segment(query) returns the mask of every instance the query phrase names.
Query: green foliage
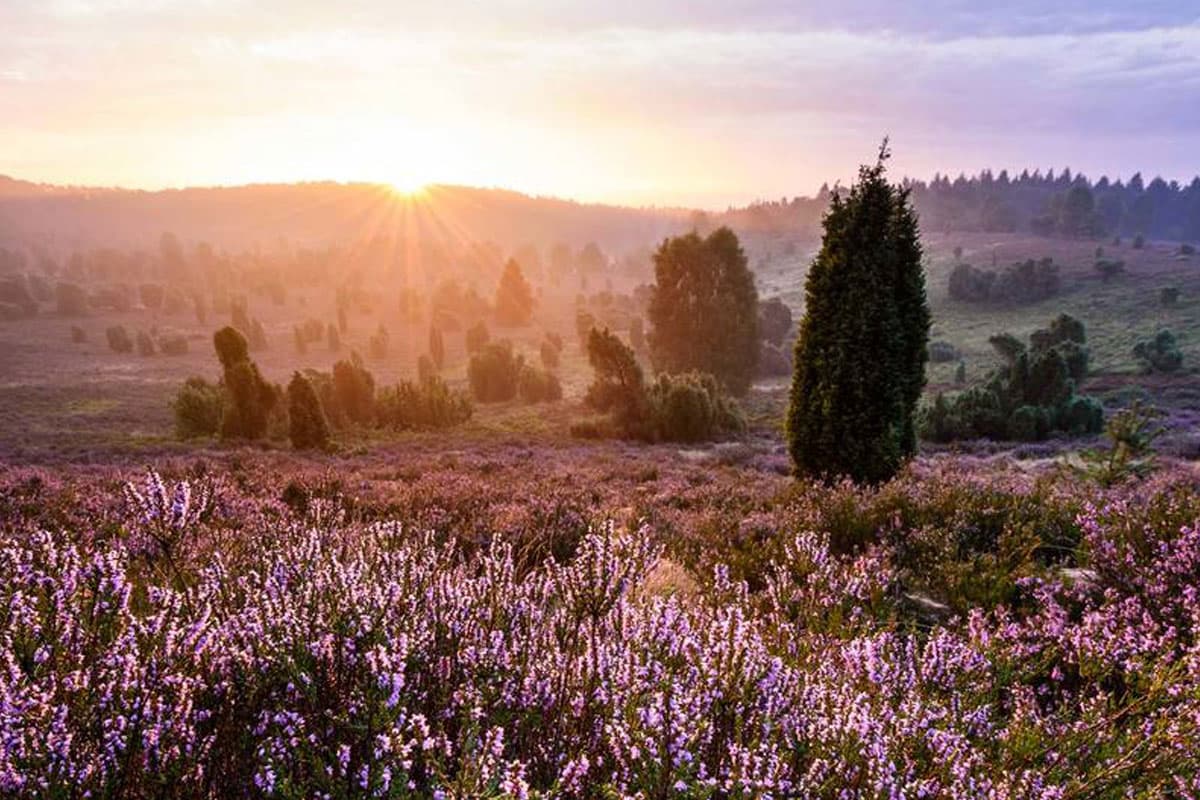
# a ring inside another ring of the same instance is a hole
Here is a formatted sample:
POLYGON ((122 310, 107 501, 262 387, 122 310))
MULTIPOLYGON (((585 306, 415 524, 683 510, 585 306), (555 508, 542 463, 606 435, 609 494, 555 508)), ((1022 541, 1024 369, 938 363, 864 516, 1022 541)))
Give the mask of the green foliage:
POLYGON ((602 331, 591 328, 587 343, 588 360, 594 372, 594 379, 585 396, 587 404, 598 411, 610 414, 617 428, 625 435, 641 437, 646 435, 649 412, 643 372, 632 350, 615 334, 606 329, 602 331))
POLYGON ((452 427, 470 419, 473 412, 471 401, 465 393, 450 388, 441 377, 435 374, 416 382, 400 381, 395 387, 387 387, 380 392, 377 404, 377 416, 380 424, 397 430, 420 429, 438 429, 452 427))
POLYGON ((778 347, 766 341, 761 341, 760 345, 758 367, 758 375, 765 377, 775 377, 790 376, 792 372, 791 354, 785 347, 778 347))
POLYGON ((117 325, 106 328, 106 338, 109 346, 114 352, 121 353, 127 353, 132 352, 134 345, 133 340, 130 336, 126 328, 122 325, 117 325))
POLYGON ((186 355, 189 350, 189 345, 187 337, 182 334, 175 334, 162 337, 159 342, 159 347, 161 354, 169 356, 177 356, 186 355))
POLYGON ((490 343, 470 358, 468 368, 468 377, 472 394, 476 401, 483 403, 502 402, 514 399, 517 394, 519 376, 523 366, 523 360, 515 354, 511 341, 504 340, 490 343))
POLYGON ((514 259, 509 259, 505 266, 496 292, 495 303, 496 320, 500 325, 510 327, 527 325, 530 321, 535 303, 531 287, 525 278, 520 266, 514 259))
POLYGON ((955 383, 961 385, 966 383, 966 369, 965 362, 960 360, 955 370, 954 377, 955 383))
POLYGON ((590 340, 590 335, 591 331, 597 328, 597 321, 594 316, 590 313, 579 308, 576 313, 575 322, 575 327, 577 335, 582 346, 586 348, 590 340))
POLYGON ((225 406, 220 431, 222 439, 261 439, 266 435, 271 413, 278 401, 278 396, 274 389, 260 374, 257 367, 252 361, 244 360, 225 367, 224 381, 229 400, 225 406))
POLYGON ((528 364, 523 364, 518 377, 518 394, 523 402, 529 403, 550 402, 555 402, 562 399, 563 393, 560 381, 554 373, 548 370, 540 369, 528 364))
POLYGON ((490 340, 490 334, 486 325, 483 321, 479 321, 474 325, 467 329, 465 335, 465 348, 468 355, 473 355, 481 351, 490 340))
POLYGON ((1110 418, 1105 427, 1105 434, 1110 444, 1107 451, 1087 451, 1081 454, 1083 465, 1081 471, 1087 477, 1107 487, 1123 483, 1133 478, 1143 478, 1154 471, 1156 456, 1152 443, 1165 431, 1156 421, 1164 415, 1160 410, 1142 405, 1140 401, 1135 400, 1131 407, 1119 411, 1110 418))
POLYGON ((1050 257, 1036 261, 1031 259, 1013 264, 1001 272, 976 268, 968 264, 958 264, 949 274, 948 291, 951 298, 963 302, 1017 305, 1036 302, 1058 294, 1060 287, 1059 268, 1050 257))
POLYGON ((651 295, 648 312, 652 327, 649 339, 651 354, 657 368, 664 372, 702 371, 711 373, 734 393, 740 395, 747 391, 756 371, 758 352, 758 296, 746 257, 736 236, 729 228, 721 227, 703 239, 696 232, 665 240, 654 255, 656 282, 651 295))
POLYGON ((1136 250, 1143 249, 1145 244, 1145 240, 1144 236, 1140 233, 1135 235, 1132 244, 1132 248, 1136 250))
MULTIPOLYGON (((674 375, 662 374, 648 387, 631 348, 612 332, 592 330, 588 344, 588 357, 596 375, 584 399, 596 411, 608 413, 615 433, 620 436, 647 440, 693 442, 744 431, 745 422, 735 402, 725 396, 714 376, 696 372, 674 375)), ((576 435, 594 436, 601 433, 594 425, 576 428, 576 435)))
POLYGON ((1160 303, 1165 307, 1174 307, 1178 305, 1181 293, 1179 287, 1163 287, 1160 292, 1160 303))
POLYGON ((765 301, 761 301, 758 306, 758 323, 760 337, 778 348, 791 332, 793 321, 791 309, 780 298, 776 297, 765 301))
POLYGON ((1179 349, 1175 335, 1168 329, 1162 329, 1151 339, 1140 342, 1133 347, 1133 355, 1142 362, 1146 371, 1151 372, 1173 373, 1178 371, 1182 366, 1183 360, 1183 352, 1179 349))
POLYGON ((709 440, 725 434, 737 434, 745 431, 746 423, 736 404, 725 396, 715 378, 705 373, 691 372, 677 375, 661 374, 649 387, 648 398, 653 420, 654 435, 658 441, 695 442, 709 440))
POLYGON ((176 436, 182 439, 186 439, 216 435, 220 427, 225 400, 224 388, 219 384, 211 383, 199 376, 194 376, 187 379, 177 393, 172 403, 176 436))
POLYGON ((234 327, 227 326, 214 333, 214 347, 222 367, 226 369, 249 358, 248 344, 244 335, 234 327))
POLYGON ((77 284, 65 282, 59 282, 55 289, 55 295, 57 311, 62 316, 83 316, 89 313, 89 305, 86 291, 77 284))
POLYGON ((952 398, 939 394, 931 405, 922 410, 921 435, 932 441, 944 442, 979 437, 1003 440, 1038 441, 1057 431, 1078 435, 1098 432, 1103 424, 1103 410, 1096 399, 1075 394, 1076 388, 1086 376, 1089 358, 1084 325, 1065 313, 1031 335, 1029 346, 1007 333, 994 336, 989 340, 1004 363, 981 385, 972 387, 952 398))
POLYGON ((70 331, 72 342, 78 344, 87 342, 87 335, 85 330, 81 327, 77 325, 72 325, 70 331))
POLYGON ((357 352, 352 352, 349 359, 342 359, 334 364, 332 378, 332 397, 335 408, 335 414, 340 418, 356 424, 367 425, 373 421, 375 400, 375 378, 365 367, 361 358, 357 352))
POLYGON ((417 361, 417 367, 418 381, 423 382, 433 378, 438 372, 432 360, 428 355, 422 354, 417 361))
POLYGON ((824 239, 807 277, 805 312, 796 346, 787 431, 790 454, 798 472, 822 476, 846 475, 858 480, 873 482, 889 479, 917 449, 913 416, 924 385, 930 315, 926 299, 918 225, 907 188, 889 184, 885 177, 886 141, 874 166, 860 168, 859 179, 847 196, 835 195, 824 221, 824 239))
POLYGON ((297 449, 322 449, 328 446, 330 434, 329 425, 316 392, 311 382, 299 372, 295 372, 287 388, 289 429, 288 433, 292 446, 297 449))

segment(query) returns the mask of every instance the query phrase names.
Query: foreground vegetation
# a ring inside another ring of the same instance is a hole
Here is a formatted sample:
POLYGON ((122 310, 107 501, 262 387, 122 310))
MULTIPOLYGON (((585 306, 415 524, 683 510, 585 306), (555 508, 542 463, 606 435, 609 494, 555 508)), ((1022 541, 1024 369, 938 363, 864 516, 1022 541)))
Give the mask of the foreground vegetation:
POLYGON ((3 640, 0 791, 31 796, 495 797, 698 796, 1188 797, 1200 792, 1200 541, 1195 474, 1181 465, 1104 491, 1064 471, 1030 471, 961 458, 917 462, 897 479, 875 489, 792 481, 763 464, 687 464, 651 448, 608 451, 482 447, 453 457, 437 452, 329 463, 271 454, 174 465, 171 480, 143 479, 113 468, 13 469, 0 482, 0 636, 3 640))

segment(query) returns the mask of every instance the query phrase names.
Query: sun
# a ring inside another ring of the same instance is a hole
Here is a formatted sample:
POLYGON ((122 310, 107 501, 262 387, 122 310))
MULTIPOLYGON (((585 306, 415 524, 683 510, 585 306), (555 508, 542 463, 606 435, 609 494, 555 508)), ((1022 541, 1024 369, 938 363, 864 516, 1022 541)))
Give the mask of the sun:
POLYGON ((429 183, 415 178, 402 178, 391 180, 388 184, 392 190, 398 195, 405 197, 418 197, 427 193, 429 183))

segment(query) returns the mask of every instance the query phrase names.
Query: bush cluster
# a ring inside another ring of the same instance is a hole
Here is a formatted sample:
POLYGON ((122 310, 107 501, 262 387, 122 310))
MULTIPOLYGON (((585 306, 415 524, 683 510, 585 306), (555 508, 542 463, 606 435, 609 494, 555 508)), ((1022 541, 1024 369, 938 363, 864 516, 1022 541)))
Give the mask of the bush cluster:
POLYGON ((991 343, 1004 362, 982 385, 974 386, 953 397, 939 393, 933 404, 922 411, 921 434, 927 440, 942 442, 980 437, 1002 440, 1036 441, 1058 431, 1074 435, 1097 433, 1103 428, 1103 411, 1097 399, 1077 394, 1076 389, 1086 375, 1089 355, 1083 323, 1068 315, 1059 315, 1049 327, 1033 332, 1028 347, 1013 335, 1005 334, 992 337, 991 343))
POLYGON ((1179 348, 1174 334, 1168 329, 1162 329, 1153 338, 1137 343, 1133 349, 1133 354, 1143 365, 1147 372, 1173 373, 1178 371, 1183 365, 1183 353, 1179 348))
POLYGON ((957 265, 950 274, 948 288, 950 297, 955 300, 974 303, 1019 304, 1033 303, 1056 295, 1060 288, 1059 267, 1049 257, 1036 261, 1032 259, 1016 263, 999 272, 974 267, 965 263, 957 265))

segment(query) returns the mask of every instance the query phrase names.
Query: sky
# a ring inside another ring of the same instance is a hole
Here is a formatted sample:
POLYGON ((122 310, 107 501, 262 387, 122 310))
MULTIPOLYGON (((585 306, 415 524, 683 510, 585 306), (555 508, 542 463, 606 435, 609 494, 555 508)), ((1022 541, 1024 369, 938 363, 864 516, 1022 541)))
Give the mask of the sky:
POLYGON ((1200 4, 1194 0, 1016 0, 1012 2, 856 0, 608 0, 592 3, 521 0, 0 0, 0 174, 39 182, 149 188, 327 179, 386 182, 405 190, 436 182, 489 186, 602 202, 710 207, 814 193, 823 182, 850 181, 859 163, 872 160, 884 135, 891 136, 894 172, 907 176, 1041 167, 1129 177, 1135 171, 1184 180, 1200 170, 1200 4))

